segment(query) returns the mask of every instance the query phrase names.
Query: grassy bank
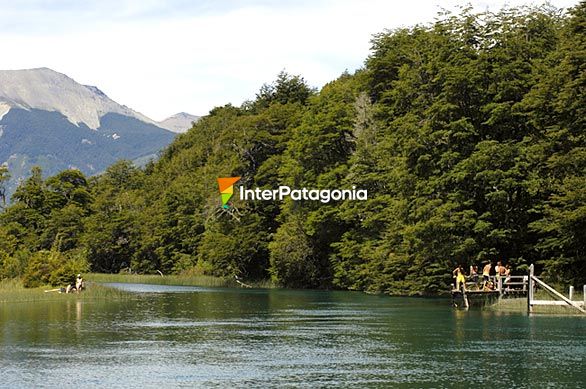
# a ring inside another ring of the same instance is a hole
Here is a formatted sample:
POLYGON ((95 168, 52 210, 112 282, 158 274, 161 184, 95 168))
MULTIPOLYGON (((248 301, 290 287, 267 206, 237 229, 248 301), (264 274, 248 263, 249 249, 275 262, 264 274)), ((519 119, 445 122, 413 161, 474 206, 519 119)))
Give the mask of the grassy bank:
MULTIPOLYGON (((114 274, 90 273, 83 276, 86 282, 86 288, 83 292, 66 294, 55 291, 53 286, 47 286, 36 288, 25 288, 20 280, 14 279, 0 281, 0 303, 45 301, 66 300, 83 300, 102 299, 107 300, 127 298, 132 294, 116 289, 100 285, 104 283, 135 283, 167 285, 214 287, 243 287, 234 279, 229 279, 207 276, 169 275, 162 276, 158 275, 114 274)), ((269 281, 254 282, 246 285, 255 288, 271 288, 275 286, 269 281)))
POLYGON ((0 303, 28 302, 43 301, 68 300, 109 300, 127 298, 131 295, 126 292, 93 283, 87 283, 87 288, 80 293, 72 293, 68 294, 56 292, 45 292, 56 288, 48 286, 37 288, 24 288, 20 280, 2 280, 0 283, 0 303))
MULTIPOLYGON (((527 312, 527 298, 512 298, 510 299, 503 299, 490 306, 484 308, 488 310, 500 312, 527 312)), ((533 313, 538 314, 565 315, 584 315, 577 310, 568 306, 533 306, 533 313)), ((551 297, 547 294, 543 292, 543 294, 537 294, 535 299, 546 300, 551 300, 551 297)), ((583 297, 582 294, 575 294, 572 301, 583 301, 583 297)))
MULTIPOLYGON (((168 285, 191 286, 214 287, 241 287, 235 279, 222 278, 209 276, 173 275, 148 275, 126 274, 113 274, 91 273, 86 275, 86 279, 91 282, 104 283, 136 283, 149 284, 168 285)), ((268 281, 251 283, 249 286, 257 288, 269 288, 274 286, 268 281)))

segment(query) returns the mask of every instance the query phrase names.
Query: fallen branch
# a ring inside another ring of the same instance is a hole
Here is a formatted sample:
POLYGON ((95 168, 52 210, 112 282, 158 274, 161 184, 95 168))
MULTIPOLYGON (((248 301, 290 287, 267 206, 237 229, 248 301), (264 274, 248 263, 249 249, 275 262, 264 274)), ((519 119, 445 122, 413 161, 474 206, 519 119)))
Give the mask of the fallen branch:
POLYGON ((236 281, 240 286, 248 288, 252 288, 252 286, 244 283, 239 280, 238 276, 235 275, 234 277, 236 281))

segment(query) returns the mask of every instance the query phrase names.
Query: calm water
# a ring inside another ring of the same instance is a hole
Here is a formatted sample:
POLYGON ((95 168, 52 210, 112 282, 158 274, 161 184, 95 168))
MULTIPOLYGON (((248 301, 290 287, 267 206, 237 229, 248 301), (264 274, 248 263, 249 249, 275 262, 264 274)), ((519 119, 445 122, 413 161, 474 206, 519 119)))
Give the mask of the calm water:
POLYGON ((132 299, 112 302, 70 301, 39 303, 0 304, 0 386, 9 388, 26 387, 118 387, 122 388, 219 387, 470 387, 484 388, 533 387, 537 388, 586 387, 586 318, 533 316, 475 311, 465 312, 451 309, 447 300, 379 297, 347 292, 223 289, 118 284, 136 294, 132 299))

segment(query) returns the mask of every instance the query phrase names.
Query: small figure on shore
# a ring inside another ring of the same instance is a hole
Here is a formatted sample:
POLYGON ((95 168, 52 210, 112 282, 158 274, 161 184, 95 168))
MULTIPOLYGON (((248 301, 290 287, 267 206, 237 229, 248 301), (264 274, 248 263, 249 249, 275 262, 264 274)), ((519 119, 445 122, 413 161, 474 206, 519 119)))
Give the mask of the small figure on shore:
POLYGON ((456 269, 453 270, 453 275, 456 279, 455 285, 456 289, 456 290, 460 290, 460 284, 461 284, 464 291, 466 290, 465 285, 465 276, 461 265, 458 265, 456 269))
POLYGON ((84 282, 82 277, 81 274, 78 274, 76 280, 75 287, 78 294, 84 287, 84 282))

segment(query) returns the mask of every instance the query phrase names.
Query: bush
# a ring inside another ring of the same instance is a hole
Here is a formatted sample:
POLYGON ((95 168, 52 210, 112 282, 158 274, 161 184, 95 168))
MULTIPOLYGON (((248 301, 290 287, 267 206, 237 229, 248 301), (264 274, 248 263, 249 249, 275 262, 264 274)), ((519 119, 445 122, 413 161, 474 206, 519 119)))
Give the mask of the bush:
POLYGON ((76 274, 87 272, 89 268, 87 260, 78 252, 70 252, 66 254, 56 251, 52 251, 42 250, 32 255, 29 261, 23 276, 23 285, 28 288, 37 287, 44 285, 61 286, 67 285, 75 282, 76 274))
POLYGON ((24 287, 28 288, 39 287, 48 283, 51 271, 53 270, 52 252, 46 250, 42 250, 33 254, 29 260, 22 279, 24 287))
POLYGON ((0 253, 0 279, 5 279, 18 278, 22 276, 28 264, 28 260, 30 256, 29 252, 21 250, 17 250, 14 254, 10 255, 4 253, 0 253))

